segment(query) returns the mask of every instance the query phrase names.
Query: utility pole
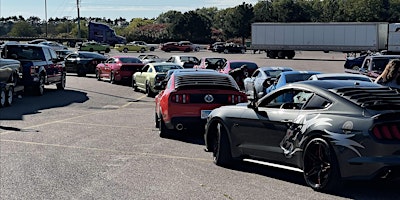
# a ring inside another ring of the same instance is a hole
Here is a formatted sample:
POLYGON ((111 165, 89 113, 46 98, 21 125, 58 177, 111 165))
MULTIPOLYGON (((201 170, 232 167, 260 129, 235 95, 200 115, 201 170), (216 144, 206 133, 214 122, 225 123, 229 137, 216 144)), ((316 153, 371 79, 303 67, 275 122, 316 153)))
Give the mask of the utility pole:
POLYGON ((80 20, 80 16, 79 5, 79 1, 81 0, 77 0, 77 6, 78 20, 77 19, 78 23, 78 38, 81 38, 81 33, 80 20))
POLYGON ((48 28, 47 13, 47 0, 45 0, 45 16, 46 30, 46 34, 45 35, 47 39, 48 33, 48 28))

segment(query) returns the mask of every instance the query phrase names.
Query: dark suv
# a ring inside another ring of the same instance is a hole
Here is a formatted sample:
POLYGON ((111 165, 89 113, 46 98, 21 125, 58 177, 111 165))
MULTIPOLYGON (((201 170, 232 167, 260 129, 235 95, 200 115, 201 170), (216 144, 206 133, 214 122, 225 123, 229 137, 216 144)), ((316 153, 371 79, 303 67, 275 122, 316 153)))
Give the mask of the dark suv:
POLYGON ((5 58, 14 59, 20 61, 22 66, 22 82, 25 88, 32 88, 35 93, 39 95, 44 95, 44 85, 56 84, 57 89, 63 90, 65 88, 66 80, 66 73, 64 63, 62 58, 59 58, 54 50, 47 46, 34 44, 11 44, 5 46, 1 55, 5 58))

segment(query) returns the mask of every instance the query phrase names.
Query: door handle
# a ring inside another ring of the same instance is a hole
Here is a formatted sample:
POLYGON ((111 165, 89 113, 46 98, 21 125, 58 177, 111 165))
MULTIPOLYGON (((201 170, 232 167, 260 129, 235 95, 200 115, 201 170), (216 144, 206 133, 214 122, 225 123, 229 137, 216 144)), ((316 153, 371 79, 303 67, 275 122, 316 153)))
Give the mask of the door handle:
POLYGON ((282 120, 281 121, 281 122, 286 123, 292 123, 293 121, 294 120, 284 119, 282 120))

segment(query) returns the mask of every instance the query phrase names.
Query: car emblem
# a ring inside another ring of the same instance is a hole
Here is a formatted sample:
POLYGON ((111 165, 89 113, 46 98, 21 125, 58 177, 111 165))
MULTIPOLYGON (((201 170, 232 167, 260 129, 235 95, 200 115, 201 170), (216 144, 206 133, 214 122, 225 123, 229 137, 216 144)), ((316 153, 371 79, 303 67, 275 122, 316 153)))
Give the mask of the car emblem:
POLYGON ((210 103, 214 101, 214 97, 210 94, 207 94, 204 98, 205 102, 210 103))

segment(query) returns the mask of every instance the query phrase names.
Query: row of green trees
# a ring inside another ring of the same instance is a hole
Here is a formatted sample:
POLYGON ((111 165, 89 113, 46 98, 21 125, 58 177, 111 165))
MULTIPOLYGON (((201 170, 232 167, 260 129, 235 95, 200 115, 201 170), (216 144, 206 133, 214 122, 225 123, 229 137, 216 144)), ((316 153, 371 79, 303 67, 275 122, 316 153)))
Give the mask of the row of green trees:
MULTIPOLYGON (((81 18, 81 37, 87 36, 87 21, 96 21, 106 23, 116 30, 117 34, 125 36, 128 41, 139 40, 144 40, 153 43, 157 43, 174 40, 189 40, 196 43, 210 43, 215 41, 238 40, 243 41, 251 36, 251 23, 256 22, 400 22, 400 0, 260 0, 255 5, 243 3, 235 7, 218 10, 216 7, 202 8, 190 11, 184 13, 172 10, 161 14, 156 18, 151 19, 143 18, 134 18, 128 21, 121 17, 114 20, 102 18, 81 18)), ((77 19, 57 18, 50 18, 47 23, 39 18, 33 16, 26 19, 21 16, 11 16, 13 17, 0 18, 0 36, 31 37, 76 37, 78 33, 77 19)))

